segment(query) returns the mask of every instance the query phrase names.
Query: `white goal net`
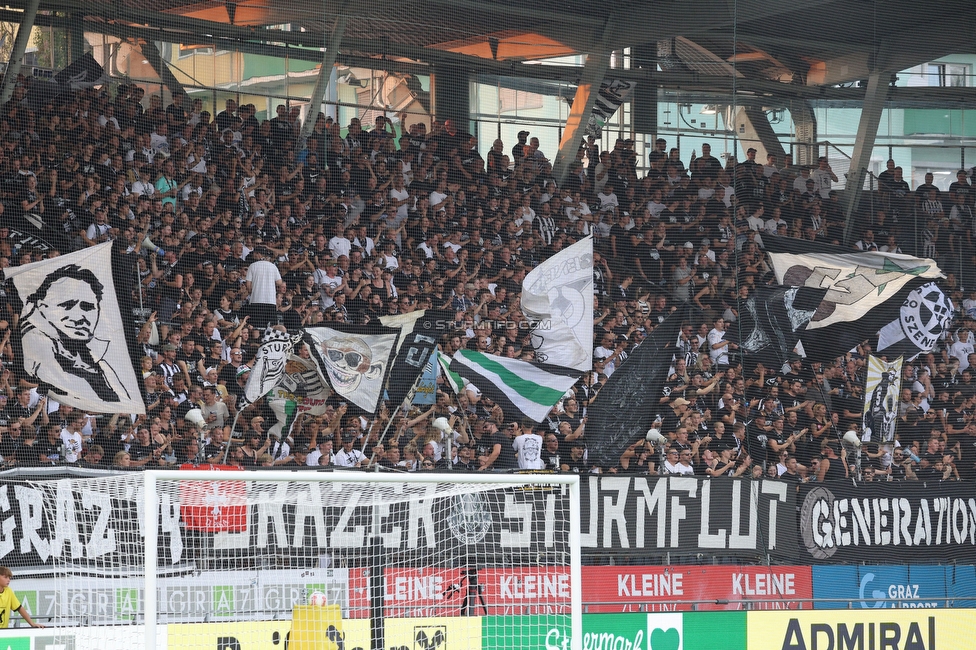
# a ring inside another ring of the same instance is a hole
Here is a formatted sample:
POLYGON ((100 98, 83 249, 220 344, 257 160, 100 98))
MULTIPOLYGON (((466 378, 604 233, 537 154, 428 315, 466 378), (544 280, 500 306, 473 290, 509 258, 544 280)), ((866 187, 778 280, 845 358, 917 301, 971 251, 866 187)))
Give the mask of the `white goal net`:
POLYGON ((428 650, 520 648, 547 636, 569 650, 581 636, 578 485, 576 476, 522 475, 377 474, 357 472, 245 472, 171 471, 28 483, 14 488, 24 530, 19 557, 36 557, 36 566, 17 568, 14 586, 53 643, 69 650, 108 650, 112 648, 199 648, 209 650, 356 650, 428 650))

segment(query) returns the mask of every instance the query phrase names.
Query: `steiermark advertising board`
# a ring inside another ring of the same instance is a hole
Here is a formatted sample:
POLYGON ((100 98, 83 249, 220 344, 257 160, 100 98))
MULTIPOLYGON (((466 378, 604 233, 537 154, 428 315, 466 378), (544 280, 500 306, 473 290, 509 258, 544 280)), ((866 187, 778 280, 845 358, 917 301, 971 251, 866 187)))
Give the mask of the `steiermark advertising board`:
MULTIPOLYGON (((675 612, 650 614, 636 613, 608 614, 589 614, 583 616, 583 650, 746 650, 746 612, 675 612)), ((483 650, 522 650, 526 648, 538 648, 542 650, 569 650, 571 646, 570 618, 562 615, 538 616, 489 616, 483 618, 483 650)))

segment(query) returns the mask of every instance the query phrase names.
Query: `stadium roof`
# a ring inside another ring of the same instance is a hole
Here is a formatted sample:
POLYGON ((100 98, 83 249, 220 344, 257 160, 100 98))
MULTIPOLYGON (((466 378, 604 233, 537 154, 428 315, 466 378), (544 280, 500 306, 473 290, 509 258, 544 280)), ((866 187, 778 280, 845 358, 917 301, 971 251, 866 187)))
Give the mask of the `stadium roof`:
MULTIPOLYGON (((211 0, 200 2, 185 0, 41 0, 40 11, 71 12, 72 19, 83 15, 86 31, 188 44, 209 43, 269 53, 287 45, 291 55, 315 60, 341 14, 346 18, 339 59, 371 59, 390 67, 449 63, 480 73, 576 81, 580 67, 537 66, 527 62, 545 58, 645 45, 661 64, 613 74, 654 80, 659 86, 711 92, 730 91, 733 75, 739 91, 800 98, 833 95, 833 88, 866 78, 873 71, 894 72, 953 53, 976 52, 976 18, 968 5, 956 0, 934 0, 921 7, 917 3, 852 0, 666 0, 619 2, 568 0, 387 0, 310 2, 294 0, 211 0), (290 23, 291 31, 277 29, 290 23)), ((14 0, 9 7, 24 7, 26 0, 14 0)), ((952 91, 969 99, 971 91, 952 91)))

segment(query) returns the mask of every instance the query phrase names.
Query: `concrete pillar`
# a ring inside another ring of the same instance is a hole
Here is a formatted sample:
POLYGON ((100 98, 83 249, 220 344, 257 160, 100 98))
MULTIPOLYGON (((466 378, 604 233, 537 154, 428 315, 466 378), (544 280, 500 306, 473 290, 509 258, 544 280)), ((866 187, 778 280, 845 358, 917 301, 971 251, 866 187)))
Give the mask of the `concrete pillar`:
POLYGON ((816 117, 808 101, 800 99, 790 101, 789 108, 794 124, 795 137, 798 144, 795 150, 794 163, 800 165, 816 165, 818 154, 816 143, 817 139, 817 124, 816 117))
POLYGON ((854 218, 857 210, 866 173, 866 165, 870 160, 888 92, 890 72, 874 72, 869 75, 867 88, 864 98, 847 180, 846 187, 842 201, 846 219, 843 243, 850 244, 854 218))
POLYGON ((159 50, 154 42, 146 40, 139 46, 148 63, 159 76, 164 85, 170 90, 171 94, 176 94, 180 92, 185 92, 182 85, 172 72, 167 64, 163 59, 159 50))
POLYGON ((0 104, 9 102, 16 84, 16 80, 21 68, 31 32, 36 18, 40 0, 30 0, 23 13, 23 17, 18 29, 0 91, 0 104))
POLYGON ((631 61, 632 69, 639 69, 646 73, 648 79, 638 81, 633 93, 632 108, 633 124, 635 132, 651 136, 656 135, 658 130, 658 119, 657 86, 650 77, 656 72, 657 60, 657 48, 656 43, 638 45, 633 48, 631 61))
MULTIPOLYGON (((335 24, 326 44, 321 67, 311 94, 308 114, 302 126, 301 137, 303 141, 312 133, 318 116, 321 111, 321 104, 326 98, 327 91, 331 90, 335 102, 335 65, 341 43, 347 23, 347 17, 345 13, 345 4, 341 4, 337 10, 335 24)), ((333 103, 333 114, 336 109, 333 103)))
POLYGON ((68 25, 68 45, 69 49, 68 58, 68 64, 80 58, 85 53, 85 44, 83 15, 78 13, 71 13, 68 25))
POLYGON ((764 112, 758 107, 748 106, 750 107, 739 107, 734 114, 734 129, 742 152, 739 156, 740 162, 744 157, 744 152, 750 148, 757 148, 756 160, 761 164, 766 164, 766 155, 771 154, 776 155, 779 165, 783 162, 786 152, 775 133, 764 112))
POLYGON ((469 75, 466 69, 458 65, 438 63, 434 65, 431 80, 432 111, 435 118, 442 121, 448 119, 452 120, 459 130, 470 132, 470 100, 469 75))

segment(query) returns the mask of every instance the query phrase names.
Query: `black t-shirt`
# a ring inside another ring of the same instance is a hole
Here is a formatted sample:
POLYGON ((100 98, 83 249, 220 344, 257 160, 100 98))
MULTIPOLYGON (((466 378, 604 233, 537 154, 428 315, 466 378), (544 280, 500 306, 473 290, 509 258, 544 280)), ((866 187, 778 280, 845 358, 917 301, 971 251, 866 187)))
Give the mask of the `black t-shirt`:
POLYGON ((22 445, 22 440, 20 436, 14 438, 7 434, 0 438, 0 456, 7 460, 14 458, 17 451, 22 445))
POLYGON ((154 451, 156 447, 155 443, 151 443, 145 446, 135 443, 130 445, 128 451, 131 461, 140 461, 148 457, 152 457, 154 451))
POLYGON ((492 465, 492 469, 514 469, 518 467, 515 451, 512 445, 510 438, 502 432, 498 431, 490 437, 490 444, 493 446, 498 443, 501 447, 501 451, 495 461, 492 465))
POLYGON ((19 446, 14 455, 17 465, 23 467, 33 467, 41 465, 40 452, 36 443, 31 445, 24 444, 19 446))

